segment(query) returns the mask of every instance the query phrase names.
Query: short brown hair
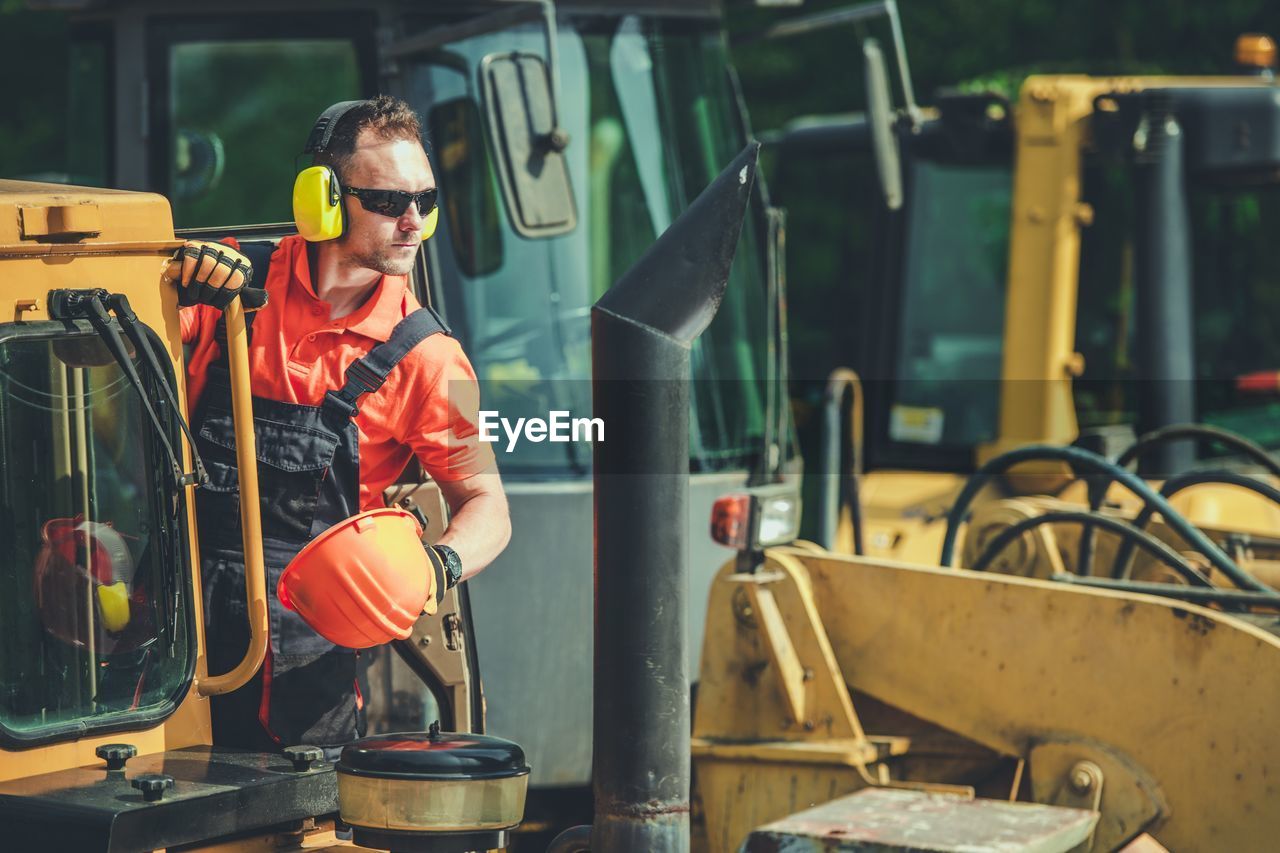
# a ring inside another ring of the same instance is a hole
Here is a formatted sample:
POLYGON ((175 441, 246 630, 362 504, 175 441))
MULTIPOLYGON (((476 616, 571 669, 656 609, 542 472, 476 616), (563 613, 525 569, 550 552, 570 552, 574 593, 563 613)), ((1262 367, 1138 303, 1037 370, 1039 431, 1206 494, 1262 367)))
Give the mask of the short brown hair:
POLYGON ((421 123, 416 113, 404 100, 388 95, 379 95, 354 107, 342 115, 325 150, 316 155, 314 162, 319 165, 329 165, 338 175, 340 179, 344 179, 346 169, 356 149, 357 139, 361 132, 367 129, 373 130, 377 136, 385 140, 404 139, 421 142, 421 123))

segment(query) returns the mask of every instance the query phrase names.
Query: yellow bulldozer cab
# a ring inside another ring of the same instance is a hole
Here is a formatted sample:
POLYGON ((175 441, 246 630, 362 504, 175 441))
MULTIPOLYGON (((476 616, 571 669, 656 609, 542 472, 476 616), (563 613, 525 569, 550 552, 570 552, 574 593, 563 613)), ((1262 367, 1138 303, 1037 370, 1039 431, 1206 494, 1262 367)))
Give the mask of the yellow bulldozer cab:
MULTIPOLYGON (((0 657, 0 734, 7 749, 0 763, 0 780, 93 764, 97 749, 128 728, 130 742, 142 754, 211 743, 207 696, 243 685, 260 664, 265 646, 264 575, 257 573, 259 615, 254 647, 234 674, 209 674, 203 668, 198 565, 190 485, 174 472, 189 472, 192 462, 177 425, 186 410, 177 291, 160 277, 177 246, 167 199, 151 194, 0 180, 0 359, 5 367, 0 377, 0 453, 6 461, 3 502, 14 558, 5 576, 4 654, 0 657), (91 321, 60 309, 65 293, 123 295, 159 359, 153 368, 134 344, 125 354, 142 383, 136 385, 91 321), (154 423, 150 414, 166 395, 176 398, 154 423)), ((227 313, 233 365, 248 373, 239 305, 227 313)), ((246 503, 256 524, 256 500, 246 503)))
MULTIPOLYGON (((1099 284, 1081 279, 1098 271, 1082 269, 1082 247, 1091 230, 1116 228, 1117 215, 1095 210, 1086 191, 1086 169, 1104 146, 1103 137, 1124 100, 1162 93, 1190 93, 1200 99, 1194 119, 1212 127, 1206 108, 1220 94, 1225 105, 1245 94, 1268 98, 1275 85, 1261 77, 1092 77, 1081 75, 1038 75, 1027 78, 1008 117, 1013 157, 1003 162, 1009 185, 985 188, 992 198, 1007 194, 1007 263, 990 266, 1003 277, 990 283, 992 292, 953 295, 996 319, 988 331, 951 328, 948 337, 929 338, 920 307, 907 305, 903 347, 932 347, 930 358, 916 358, 922 367, 897 366, 898 388, 888 416, 878 410, 858 431, 857 441, 883 427, 875 419, 887 420, 893 463, 879 463, 860 479, 865 553, 929 564, 937 560, 941 543, 941 519, 965 480, 963 472, 1015 448, 1033 444, 1071 444, 1080 437, 1081 393, 1097 396, 1092 388, 1109 381, 1108 394, 1119 394, 1109 374, 1142 369, 1129 360, 1120 365, 1093 364, 1078 349, 1087 335, 1134 335, 1125 327, 1136 320, 1116 307, 1118 331, 1081 325, 1099 323, 1096 301, 1104 297, 1124 306, 1133 296, 1100 293, 1099 284), (963 432, 951 404, 990 409, 981 426, 963 432), (956 375, 931 376, 935 364, 953 349, 956 375), (927 403, 927 388, 949 383, 950 402, 927 403), (945 464, 933 465, 941 447, 951 442, 945 464)), ((1196 523, 1258 534, 1276 530, 1280 508, 1235 489, 1208 484, 1175 495, 1174 505, 1196 523)), ((1210 143, 1198 140, 1191 167, 1200 183, 1227 187, 1264 186, 1258 165, 1250 177, 1246 159, 1267 157, 1266 143, 1246 131, 1255 118, 1242 112, 1230 125, 1238 138, 1239 174, 1232 174, 1222 152, 1202 150, 1210 143)), ((1029 463, 988 491, 991 498, 1045 494, 1074 505, 1087 502, 1083 483, 1074 482, 1069 470, 1059 463, 1029 463)), ((930 281, 966 280, 946 270, 965 261, 926 254, 912 243, 913 225, 903 249, 909 271, 933 268, 930 281)), ((963 174, 964 167, 917 165, 916 206, 927 206, 930 170, 963 174)), ((853 517, 846 510, 830 544, 840 553, 854 551, 853 517)), ((1108 401, 1114 411, 1091 412, 1092 417, 1123 423, 1125 401, 1108 401)), ((1124 245, 1125 270, 1118 275, 1133 276, 1133 249, 1124 245)), ((1219 375, 1225 367, 1214 367, 1212 380, 1229 384, 1235 376, 1219 375)), ((1125 495, 1116 492, 1107 497, 1125 508, 1125 495)), ((919 228, 946 228, 945 223, 930 220, 919 228)), ((1127 379, 1135 389, 1144 385, 1142 378, 1127 379)), ((1211 144, 1230 148, 1214 136, 1211 144)))

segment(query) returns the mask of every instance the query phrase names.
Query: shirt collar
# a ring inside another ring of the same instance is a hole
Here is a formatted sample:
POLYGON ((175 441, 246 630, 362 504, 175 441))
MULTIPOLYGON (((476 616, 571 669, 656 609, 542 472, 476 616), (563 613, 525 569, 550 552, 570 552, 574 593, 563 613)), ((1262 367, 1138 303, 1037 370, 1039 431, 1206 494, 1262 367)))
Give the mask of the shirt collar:
MULTIPOLYGON (((388 341, 392 331, 404 316, 403 306, 407 283, 407 276, 383 275, 372 294, 360 308, 338 322, 348 330, 382 342, 388 341)), ((328 305, 316 295, 311 276, 306 241, 297 236, 293 248, 292 270, 294 280, 300 287, 307 300, 328 305)))
POLYGON ((382 279, 369 299, 355 312, 342 319, 347 329, 382 342, 387 341, 395 327, 404 316, 403 309, 403 298, 406 288, 406 277, 383 275, 382 279))

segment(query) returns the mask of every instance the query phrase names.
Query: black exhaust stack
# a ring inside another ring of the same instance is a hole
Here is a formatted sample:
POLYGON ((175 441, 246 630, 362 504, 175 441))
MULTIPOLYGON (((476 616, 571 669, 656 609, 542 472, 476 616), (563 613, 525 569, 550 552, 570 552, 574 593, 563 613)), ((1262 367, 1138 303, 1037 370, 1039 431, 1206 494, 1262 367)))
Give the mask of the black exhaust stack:
MULTIPOLYGON (((1190 251, 1189 205, 1185 181, 1185 137, 1169 95, 1157 92, 1145 94, 1144 133, 1134 135, 1144 141, 1135 153, 1138 202, 1135 267, 1139 325, 1137 331, 1138 363, 1144 381, 1140 383, 1138 421, 1140 435, 1164 427, 1195 422, 1194 297, 1190 251)), ((1193 442, 1170 442, 1161 447, 1140 465, 1140 473, 1147 478, 1163 478, 1191 468, 1196 458, 1193 442)))
POLYGON ((595 578, 596 590, 594 692, 594 821, 590 848, 611 853, 689 850, 690 744, 689 678, 686 665, 688 561, 687 536, 691 344, 711 322, 723 298, 754 179, 759 145, 753 143, 714 181, 592 309, 593 415, 604 420, 606 440, 594 444, 595 578))

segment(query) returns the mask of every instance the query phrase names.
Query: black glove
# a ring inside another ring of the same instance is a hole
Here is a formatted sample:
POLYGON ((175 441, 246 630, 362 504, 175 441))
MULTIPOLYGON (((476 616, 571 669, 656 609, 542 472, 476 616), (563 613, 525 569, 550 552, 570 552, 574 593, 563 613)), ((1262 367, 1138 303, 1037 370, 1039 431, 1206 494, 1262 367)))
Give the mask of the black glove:
POLYGON ((251 263, 243 254, 223 244, 189 240, 171 261, 166 273, 166 279, 179 285, 179 304, 183 306, 206 304, 223 311, 237 295, 241 296, 242 305, 246 311, 257 310, 266 304, 266 291, 261 287, 252 287, 253 272, 251 263))

